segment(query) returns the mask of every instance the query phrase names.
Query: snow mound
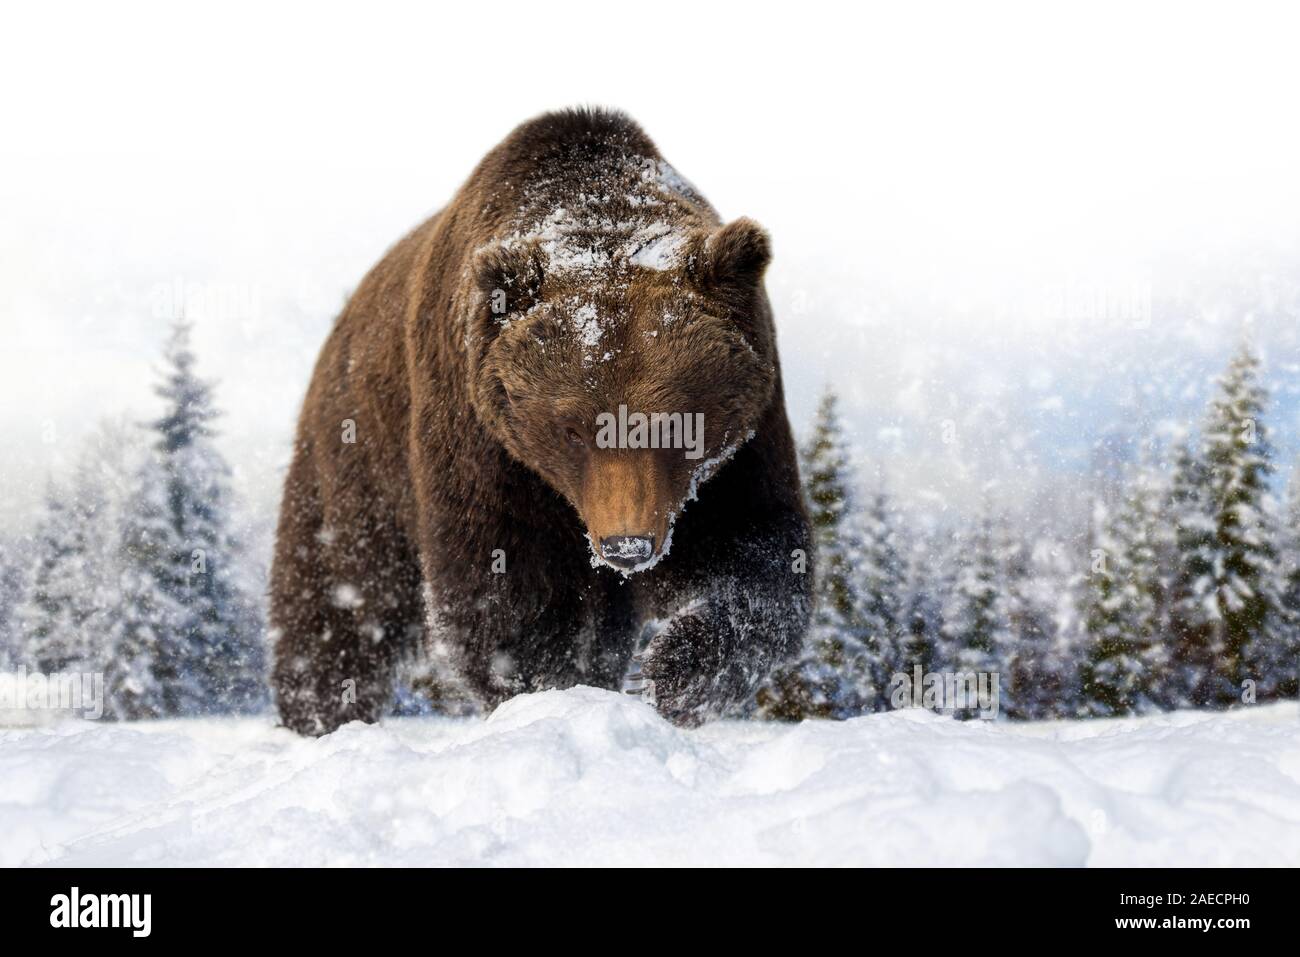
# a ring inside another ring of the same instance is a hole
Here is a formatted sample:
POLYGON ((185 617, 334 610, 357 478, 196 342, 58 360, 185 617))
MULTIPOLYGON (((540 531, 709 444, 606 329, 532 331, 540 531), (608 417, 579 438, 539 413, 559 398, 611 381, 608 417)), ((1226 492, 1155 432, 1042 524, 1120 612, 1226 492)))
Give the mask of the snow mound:
POLYGON ((0 732, 0 865, 576 865, 595 864, 796 865, 1215 865, 1300 864, 1300 716, 1290 703, 1222 715, 1184 713, 1141 719, 1029 725, 954 721, 918 710, 881 714, 842 723, 722 723, 687 732, 671 727, 640 701, 609 692, 580 688, 515 697, 486 719, 403 719, 376 726, 351 724, 320 740, 302 740, 264 720, 204 720, 130 724, 78 722, 0 732))

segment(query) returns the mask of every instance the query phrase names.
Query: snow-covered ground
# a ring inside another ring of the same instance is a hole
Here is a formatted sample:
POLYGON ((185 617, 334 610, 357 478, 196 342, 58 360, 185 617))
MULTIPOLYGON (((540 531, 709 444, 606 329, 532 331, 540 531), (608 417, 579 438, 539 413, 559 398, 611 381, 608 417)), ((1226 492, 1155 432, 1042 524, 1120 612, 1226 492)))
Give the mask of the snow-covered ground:
POLYGON ((590 688, 520 696, 485 720, 404 719, 377 726, 350 725, 321 740, 302 740, 264 720, 163 722, 145 725, 78 722, 0 731, 0 865, 509 865, 655 864, 1002 865, 1300 865, 1300 717, 1294 704, 1265 706, 1226 715, 1182 713, 1154 718, 1032 725, 954 721, 922 711, 891 712, 842 723, 722 723, 687 732, 672 728, 638 700, 590 688))

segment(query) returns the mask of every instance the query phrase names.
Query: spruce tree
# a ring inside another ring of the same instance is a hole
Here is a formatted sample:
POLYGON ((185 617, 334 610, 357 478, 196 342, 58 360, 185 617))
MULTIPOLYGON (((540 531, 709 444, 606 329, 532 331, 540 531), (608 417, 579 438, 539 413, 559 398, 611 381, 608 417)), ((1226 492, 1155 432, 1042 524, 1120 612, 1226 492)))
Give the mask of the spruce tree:
POLYGON ((174 566, 176 547, 175 531, 171 525, 163 473, 153 457, 141 464, 136 487, 125 510, 120 535, 120 603, 107 637, 111 651, 106 690, 110 714, 122 720, 143 720, 181 713, 186 705, 201 699, 202 690, 193 674, 185 673, 177 666, 185 660, 185 610, 176 597, 174 566))
POLYGON ((17 663, 17 624, 15 620, 16 610, 25 593, 29 558, 27 554, 26 539, 13 536, 0 541, 0 671, 7 671, 17 663))
POLYGON ((1060 678, 1053 654, 1055 631, 1049 610, 1042 596, 1043 584, 1039 579, 1032 551, 1024 539, 1006 525, 1000 537, 999 558, 1006 604, 1008 639, 1001 651, 1001 709, 1010 719, 1035 720, 1050 716, 1053 703, 1060 690, 1060 678))
POLYGON ((965 623, 968 612, 969 600, 962 587, 969 583, 967 573, 971 559, 975 527, 964 525, 952 529, 946 536, 943 544, 941 569, 943 581, 938 591, 941 603, 940 620, 941 624, 936 643, 936 670, 955 671, 959 669, 959 658, 965 643, 965 623))
POLYGON ((1169 588, 1163 558, 1163 529, 1167 521, 1161 512, 1168 495, 1167 484, 1153 459, 1145 456, 1137 467, 1127 501, 1124 534, 1125 550, 1122 559, 1125 581, 1122 593, 1133 643, 1139 655, 1146 677, 1144 684, 1145 701, 1141 703, 1140 710, 1169 707, 1173 696, 1163 685, 1171 666, 1173 650, 1166 628, 1169 588))
POLYGON ((854 574, 853 588, 859 608, 853 621, 869 666, 865 670, 870 676, 870 687, 860 690, 858 696, 864 710, 886 710, 889 706, 889 688, 892 676, 905 667, 906 641, 903 624, 904 608, 905 568, 899 553, 897 522, 889 496, 882 490, 875 494, 861 514, 860 559, 854 574))
POLYGON ((1112 517, 1103 515, 1094 553, 1089 599, 1083 616, 1090 641, 1088 655, 1081 667, 1081 688, 1088 712, 1100 715, 1116 715, 1153 710, 1166 700, 1164 684, 1168 668, 1168 646, 1161 631, 1165 589, 1161 573, 1158 535, 1165 492, 1153 468, 1145 462, 1135 470, 1123 495, 1119 511, 1112 517))
POLYGON ((71 476, 65 481, 49 483, 44 509, 31 550, 31 568, 25 578, 24 597, 15 612, 15 662, 46 673, 57 671, 102 672, 110 666, 111 659, 104 636, 118 609, 118 527, 125 490, 129 485, 131 453, 123 425, 107 420, 88 436, 78 453, 71 476))
POLYGON ((1008 636, 1005 597, 1002 592, 992 519, 987 515, 980 520, 971 542, 972 550, 968 560, 961 568, 956 583, 960 614, 952 623, 950 632, 954 640, 956 670, 990 672, 998 670, 1000 646, 1008 636))
POLYGON ((1119 690, 1128 682, 1119 674, 1098 674, 1098 668, 1106 662, 1124 663, 1133 659, 1127 652, 1119 594, 1121 586, 1116 566, 1123 547, 1114 537, 1115 521, 1104 503, 1099 500, 1094 502, 1089 569, 1081 614, 1084 630, 1089 643, 1089 662, 1083 665, 1081 679, 1085 705, 1091 713, 1111 713, 1119 707, 1119 690))
POLYGON ((921 665, 922 673, 942 669, 938 656, 937 645, 943 621, 942 614, 941 575, 938 569, 942 558, 936 536, 916 536, 913 541, 907 558, 903 592, 903 636, 900 643, 900 658, 897 664, 898 670, 912 674, 916 665, 921 665))
POLYGON ((94 659, 89 630, 84 627, 95 609, 86 601, 82 586, 90 556, 81 511, 76 505, 70 486, 51 482, 47 486, 43 511, 37 525, 34 540, 34 566, 30 572, 26 594, 15 610, 15 621, 17 634, 15 663, 44 674, 85 670, 94 659))
POLYGON ((1289 488, 1288 503, 1284 515, 1284 530, 1282 536, 1284 559, 1280 570, 1281 578, 1281 590, 1285 616, 1283 626, 1286 637, 1285 643, 1291 650, 1290 661, 1277 688, 1277 696, 1282 697, 1294 697, 1300 693, 1300 463, 1292 471, 1289 488))
POLYGON ((1212 550, 1215 527, 1210 515, 1208 471, 1196 447, 1189 441, 1179 445, 1174 457, 1171 484, 1165 507, 1168 529, 1164 546, 1169 592, 1165 623, 1170 638, 1172 664, 1163 682, 1163 698, 1172 707, 1194 707, 1208 705, 1211 676, 1216 668, 1212 640, 1214 610, 1208 593, 1214 562, 1212 550))
POLYGON ((816 560, 815 609, 803 655, 796 663, 778 670, 758 696, 758 708, 763 715, 792 721, 812 717, 844 717, 863 712, 874 703, 871 671, 863 646, 862 603, 855 583, 855 562, 861 559, 861 542, 853 511, 851 468, 834 392, 828 389, 821 401, 810 438, 801 451, 802 476, 816 560))
POLYGON ((1268 393, 1259 383, 1259 361, 1248 347, 1243 345, 1220 380, 1218 393, 1211 405, 1203 433, 1208 516, 1213 527, 1208 574, 1193 592, 1204 601, 1211 618, 1211 647, 1216 665, 1209 694, 1214 702, 1224 707, 1241 700, 1243 681, 1255 681, 1261 698, 1274 696, 1291 668, 1292 653, 1283 623, 1276 531, 1269 492, 1273 453, 1264 421, 1268 393))
MULTIPOLYGON (((1008 602, 1000 560, 998 535, 993 518, 987 509, 972 533, 964 542, 965 552, 956 571, 953 593, 949 603, 950 610, 945 612, 944 635, 950 669, 961 674, 1002 674, 1004 663, 1010 660, 1013 641, 1008 602)), ((958 710, 959 716, 973 716, 974 706, 958 710)))
POLYGON ((165 402, 164 416, 152 423, 158 465, 162 473, 167 517, 171 532, 171 564, 154 568, 164 592, 184 610, 173 652, 165 652, 159 667, 173 676, 167 680, 169 713, 223 713, 256 710, 264 700, 264 663, 260 631, 252 613, 253 604, 239 586, 235 572, 236 541, 231 531, 229 469, 213 442, 211 423, 217 416, 211 386, 197 376, 188 323, 177 322, 165 350, 166 370, 156 391, 165 402))

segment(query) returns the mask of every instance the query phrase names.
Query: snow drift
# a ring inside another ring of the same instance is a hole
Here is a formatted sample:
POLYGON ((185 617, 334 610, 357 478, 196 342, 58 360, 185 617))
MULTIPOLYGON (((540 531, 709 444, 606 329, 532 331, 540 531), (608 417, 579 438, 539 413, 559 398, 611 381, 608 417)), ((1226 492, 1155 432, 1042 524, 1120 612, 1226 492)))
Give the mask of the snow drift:
POLYGON ((980 865, 1298 865, 1300 859, 1300 715, 1290 702, 1225 714, 1177 713, 1160 717, 1037 724, 958 722, 924 711, 898 711, 837 723, 720 723, 689 732, 673 728, 638 700, 581 687, 514 698, 487 719, 397 719, 378 726, 351 724, 320 740, 300 739, 263 718, 120 724, 82 722, 0 731, 0 864, 12 865, 980 865))

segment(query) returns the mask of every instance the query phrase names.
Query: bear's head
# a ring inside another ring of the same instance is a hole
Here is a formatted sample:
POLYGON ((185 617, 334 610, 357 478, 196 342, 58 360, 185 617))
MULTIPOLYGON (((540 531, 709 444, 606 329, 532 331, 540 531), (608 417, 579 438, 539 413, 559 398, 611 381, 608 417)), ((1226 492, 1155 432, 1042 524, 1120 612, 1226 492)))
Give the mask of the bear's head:
POLYGON ((560 247, 533 237, 491 245, 476 252, 469 271, 473 301, 467 329, 472 400, 479 419, 508 451, 571 503, 586 528, 595 560, 629 574, 652 566, 668 549, 674 520, 702 483, 753 434, 772 396, 777 376, 772 324, 761 281, 770 258, 767 236, 756 223, 743 219, 715 229, 634 237, 587 236, 560 247))

